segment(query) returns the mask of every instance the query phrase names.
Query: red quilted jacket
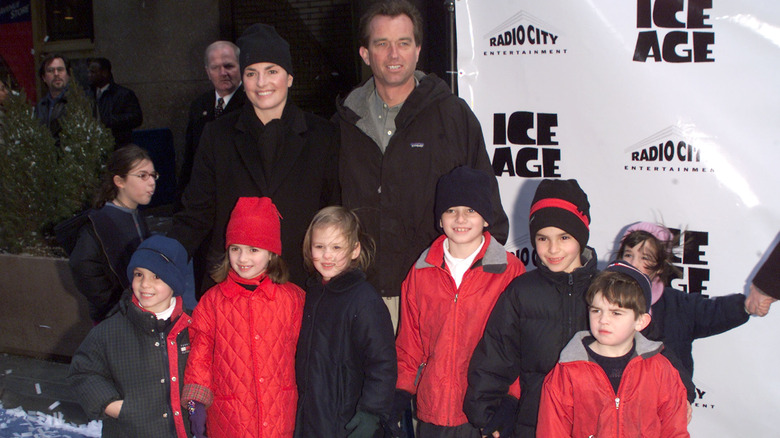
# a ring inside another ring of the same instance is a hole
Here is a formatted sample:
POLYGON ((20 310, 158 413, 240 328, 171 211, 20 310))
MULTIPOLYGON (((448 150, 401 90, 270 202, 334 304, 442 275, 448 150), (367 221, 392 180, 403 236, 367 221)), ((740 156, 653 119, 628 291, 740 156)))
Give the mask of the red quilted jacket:
POLYGON ((207 405, 207 433, 210 438, 228 438, 251 437, 260 438, 293 437, 297 397, 294 365, 296 345, 301 325, 304 300, 304 292, 292 283, 274 284, 265 275, 254 281, 241 279, 231 270, 228 279, 210 289, 196 306, 190 331, 192 349, 187 365, 182 400, 196 400, 207 405), (236 280, 258 284, 257 290, 250 291, 238 284, 236 280))

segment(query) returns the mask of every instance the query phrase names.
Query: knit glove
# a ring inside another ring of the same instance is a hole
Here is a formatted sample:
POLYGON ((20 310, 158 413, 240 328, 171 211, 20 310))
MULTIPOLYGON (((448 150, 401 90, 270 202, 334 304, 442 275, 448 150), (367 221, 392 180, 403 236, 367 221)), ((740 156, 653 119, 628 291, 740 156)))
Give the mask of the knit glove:
POLYGON ((372 438, 378 429, 380 420, 379 417, 373 414, 361 411, 358 411, 348 423, 345 428, 349 433, 348 438, 372 438))
POLYGON ((193 401, 194 408, 190 412, 190 425, 192 434, 196 438, 206 438, 205 431, 206 431, 207 409, 205 405, 197 401, 193 401))
POLYGON ((501 438, 506 438, 512 436, 515 420, 515 416, 518 405, 518 399, 506 394, 502 399, 498 408, 482 432, 483 435, 491 436, 493 432, 498 431, 501 438))
POLYGON ((392 438, 402 438, 405 436, 401 424, 405 412, 410 406, 413 395, 406 391, 398 389, 396 389, 393 401, 393 407, 386 425, 388 434, 392 438))

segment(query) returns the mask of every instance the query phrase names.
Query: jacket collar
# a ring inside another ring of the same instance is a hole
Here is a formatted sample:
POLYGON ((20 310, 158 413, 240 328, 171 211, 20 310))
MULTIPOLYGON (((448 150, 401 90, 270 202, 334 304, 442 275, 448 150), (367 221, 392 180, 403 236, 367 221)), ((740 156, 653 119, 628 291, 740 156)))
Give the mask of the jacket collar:
MULTIPOLYGON (((415 78, 418 82, 417 86, 407 98, 395 120, 397 129, 401 129, 407 125, 423 110, 428 107, 430 103, 440 100, 452 94, 447 84, 433 73, 427 75, 420 71, 415 71, 415 78)), ((362 118, 367 117, 369 113, 368 104, 368 95, 375 91, 374 77, 370 78, 349 93, 337 108, 339 115, 350 123, 355 124, 362 118)))
MULTIPOLYGON (((485 243, 482 247, 470 269, 482 267, 484 272, 499 274, 505 272, 507 265, 507 253, 504 247, 490 235, 489 231, 484 231, 485 243)), ((415 264, 415 269, 421 269, 433 267, 445 267, 443 243, 447 235, 440 235, 431 246, 422 253, 415 264)))
POLYGON ((274 173, 269 177, 263 173, 262 158, 259 143, 258 133, 263 131, 253 128, 254 124, 261 123, 254 112, 254 106, 250 103, 246 103, 243 107, 234 127, 239 132, 235 139, 235 145, 245 167, 249 172, 253 180, 263 193, 272 194, 278 190, 296 163, 305 146, 305 140, 302 136, 308 129, 304 113, 288 100, 286 104, 280 122, 284 123, 284 143, 279 149, 280 154, 274 166, 274 173))
MULTIPOLYGON (((577 332, 561 353, 559 363, 566 363, 578 361, 592 361, 588 355, 585 345, 595 341, 595 339, 588 330, 577 332)), ((648 340, 641 333, 637 332, 634 337, 635 343, 635 357, 638 356, 647 359, 659 353, 663 350, 663 346, 662 342, 648 340)))
POLYGON ((248 296, 254 294, 259 294, 271 301, 275 300, 276 289, 273 285, 272 281, 267 275, 263 274, 253 279, 243 279, 231 269, 229 270, 227 279, 217 285, 221 291, 227 298, 232 299, 241 296, 248 296), (256 290, 249 290, 240 284, 253 285, 257 285, 256 290))
POLYGON ((586 247, 580 254, 582 266, 570 273, 560 272, 554 272, 542 264, 538 256, 534 255, 537 268, 543 276, 553 283, 559 285, 577 285, 590 282, 591 278, 597 273, 597 258, 595 250, 590 247, 586 247))
POLYGON ((307 289, 316 288, 322 288, 328 292, 340 294, 340 293, 344 293, 352 289, 356 283, 366 279, 365 273, 361 270, 356 268, 346 271, 331 279, 328 283, 324 284, 322 282, 322 277, 318 274, 309 277, 307 281, 307 289))

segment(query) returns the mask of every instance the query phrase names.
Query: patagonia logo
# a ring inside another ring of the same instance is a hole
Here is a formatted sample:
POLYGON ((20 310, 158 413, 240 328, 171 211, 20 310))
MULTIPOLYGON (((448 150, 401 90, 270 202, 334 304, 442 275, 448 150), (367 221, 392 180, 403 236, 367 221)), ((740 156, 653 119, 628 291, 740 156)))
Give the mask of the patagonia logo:
POLYGON ((420 142, 416 142, 418 143, 410 143, 410 146, 413 148, 422 148, 424 147, 424 143, 420 142))

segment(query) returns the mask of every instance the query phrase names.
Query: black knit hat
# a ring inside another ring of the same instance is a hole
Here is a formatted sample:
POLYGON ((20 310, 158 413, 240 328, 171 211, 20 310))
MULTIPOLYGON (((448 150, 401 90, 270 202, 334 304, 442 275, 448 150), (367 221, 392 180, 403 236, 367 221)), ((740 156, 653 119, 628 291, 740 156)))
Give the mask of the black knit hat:
POLYGON ((618 272, 630 276, 638 283, 642 290, 645 299, 646 307, 646 312, 649 314, 652 303, 652 288, 650 280, 647 276, 634 266, 624 261, 614 261, 605 268, 605 271, 618 272))
POLYGON ((261 23, 256 23, 245 30, 242 35, 237 41, 240 50, 239 57, 239 61, 242 74, 245 68, 250 65, 262 62, 267 62, 276 64, 283 68, 291 75, 293 74, 290 50, 288 42, 281 37, 272 26, 261 23))
POLYGON ((185 287, 188 258, 185 248, 176 240, 160 235, 153 235, 142 242, 132 256, 127 268, 128 279, 132 284, 134 268, 139 267, 147 269, 155 274, 167 284, 173 290, 175 297, 183 294, 185 287))
POLYGON ((489 175, 482 171, 465 166, 461 166, 442 176, 437 183, 435 206, 435 219, 437 228, 442 231, 439 223, 442 215, 447 209, 457 206, 464 206, 472 208, 480 214, 489 227, 493 221, 493 212, 491 200, 491 180, 489 175))
POLYGON ((535 236, 539 230, 550 226, 558 228, 572 235, 580 245, 581 249, 585 248, 589 239, 589 229, 590 219, 588 198, 575 179, 566 180, 546 179, 539 184, 532 202, 529 215, 530 240, 535 248, 535 236))

